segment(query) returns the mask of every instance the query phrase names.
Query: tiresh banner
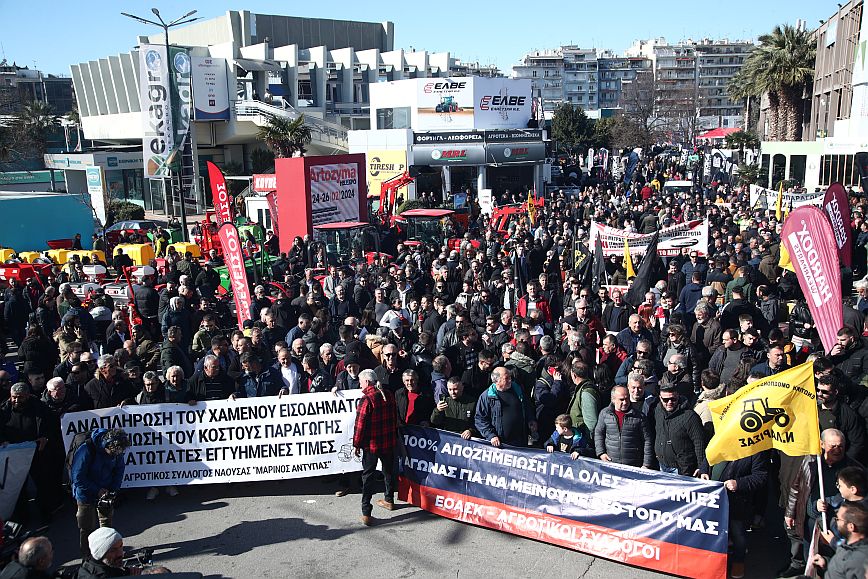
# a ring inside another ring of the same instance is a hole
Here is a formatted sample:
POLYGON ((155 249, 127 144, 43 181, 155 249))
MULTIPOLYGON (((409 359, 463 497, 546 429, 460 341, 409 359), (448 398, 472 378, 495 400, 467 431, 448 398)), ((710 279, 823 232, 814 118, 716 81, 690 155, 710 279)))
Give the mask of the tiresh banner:
POLYGON ((250 311, 251 299, 244 257, 242 252, 240 239, 237 229, 230 221, 220 227, 218 234, 222 246, 224 259, 229 275, 236 308, 236 314, 239 328, 243 329, 243 323, 251 317, 250 311))
MULTIPOLYGON (((708 251, 708 220, 695 220, 660 229, 657 250, 658 255, 665 257, 678 256, 683 248, 694 250, 701 256, 706 256, 708 251)), ((603 252, 606 257, 613 255, 624 256, 624 240, 628 239, 631 253, 644 255, 655 234, 641 234, 611 227, 592 221, 590 231, 590 239, 594 239, 598 234, 602 242, 603 252)))
POLYGON ((65 414, 62 418, 62 431, 66 450, 77 433, 99 428, 123 428, 130 436, 131 446, 126 453, 126 467, 122 487, 140 487, 237 482, 310 477, 362 470, 360 462, 352 453, 352 435, 356 411, 361 391, 344 391, 339 398, 329 392, 289 396, 201 402, 193 406, 182 404, 134 405, 65 414))
POLYGON ((841 262, 849 268, 852 267, 852 235, 850 210, 848 197, 845 188, 839 183, 833 183, 826 191, 823 201, 823 207, 829 219, 835 239, 841 262))
POLYGON ((220 169, 212 161, 207 161, 207 166, 212 192, 215 217, 218 228, 225 223, 232 223, 232 204, 228 192, 224 175, 220 169))
POLYGON ((839 265, 838 248, 832 228, 826 215, 819 207, 803 206, 793 211, 784 222, 781 239, 788 253, 826 353, 830 352, 837 342, 837 332, 843 327, 843 315, 841 293, 841 273, 839 265))
POLYGON ((694 578, 726 578, 728 531, 728 496, 721 483, 583 459, 571 460, 568 454, 492 447, 487 442, 463 439, 457 434, 428 428, 404 427, 401 432, 407 455, 400 461, 399 498, 441 516, 545 542, 631 565, 694 578))

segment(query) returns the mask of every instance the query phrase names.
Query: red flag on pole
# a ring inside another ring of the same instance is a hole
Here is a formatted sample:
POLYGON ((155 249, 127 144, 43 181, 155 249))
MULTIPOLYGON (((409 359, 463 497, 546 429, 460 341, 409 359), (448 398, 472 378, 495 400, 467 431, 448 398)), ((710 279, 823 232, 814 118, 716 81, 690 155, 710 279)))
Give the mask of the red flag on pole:
POLYGON ((824 212, 817 207, 811 206, 803 206, 794 210, 784 222, 781 238, 790 258, 825 350, 827 354, 837 343, 837 333, 843 326, 843 315, 841 295, 841 273, 839 265, 837 246, 832 228, 824 212))
POLYGON ((250 318, 251 299, 242 248, 237 229, 230 221, 220 227, 218 235, 222 245, 224 259, 230 278, 233 295, 236 307, 236 312, 239 328, 243 328, 243 323, 250 318))
POLYGON ((213 163, 208 160, 207 165, 212 192, 216 223, 219 228, 225 223, 232 223, 232 206, 222 171, 213 163))
POLYGON ((268 204, 272 219, 272 228, 275 233, 279 237, 278 211, 277 200, 277 190, 267 193, 266 198, 268 204))
POLYGON ((841 262, 849 268, 852 267, 852 236, 849 201, 845 190, 841 183, 834 183, 828 187, 823 200, 823 207, 830 220, 841 262))

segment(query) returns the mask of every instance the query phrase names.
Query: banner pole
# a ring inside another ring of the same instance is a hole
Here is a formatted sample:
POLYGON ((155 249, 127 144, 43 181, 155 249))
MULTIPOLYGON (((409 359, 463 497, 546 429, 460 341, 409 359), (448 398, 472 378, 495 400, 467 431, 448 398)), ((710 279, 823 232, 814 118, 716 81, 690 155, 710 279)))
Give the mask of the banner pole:
MULTIPOLYGON (((820 499, 823 500, 825 496, 824 482, 823 478, 822 465, 822 453, 817 455, 817 466, 819 482, 820 499)), ((828 523, 826 518, 825 513, 821 513, 822 524, 824 533, 828 533, 828 523)))

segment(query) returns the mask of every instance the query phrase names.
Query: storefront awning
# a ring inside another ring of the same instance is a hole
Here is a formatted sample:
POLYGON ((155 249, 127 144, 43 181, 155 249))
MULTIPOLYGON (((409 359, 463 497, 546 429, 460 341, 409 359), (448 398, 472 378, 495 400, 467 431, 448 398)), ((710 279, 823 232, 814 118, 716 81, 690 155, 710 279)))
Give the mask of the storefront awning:
POLYGON ((236 58, 235 60, 235 64, 247 72, 260 71, 273 71, 278 72, 283 70, 283 67, 277 61, 236 58))

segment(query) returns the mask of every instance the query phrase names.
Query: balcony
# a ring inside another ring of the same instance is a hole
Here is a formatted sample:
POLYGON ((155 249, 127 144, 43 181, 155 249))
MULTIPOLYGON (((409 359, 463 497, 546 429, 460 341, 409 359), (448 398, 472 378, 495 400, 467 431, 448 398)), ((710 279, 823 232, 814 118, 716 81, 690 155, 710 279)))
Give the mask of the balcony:
MULTIPOLYGON (((246 121, 251 122, 259 127, 265 126, 271 118, 280 117, 296 120, 303 113, 292 107, 284 108, 267 104, 256 100, 236 100, 235 105, 235 117, 238 122, 246 121)), ((314 144, 344 152, 348 152, 348 129, 339 124, 329 122, 305 114, 305 124, 310 127, 314 144)), ((360 103, 345 103, 352 106, 360 103)))

